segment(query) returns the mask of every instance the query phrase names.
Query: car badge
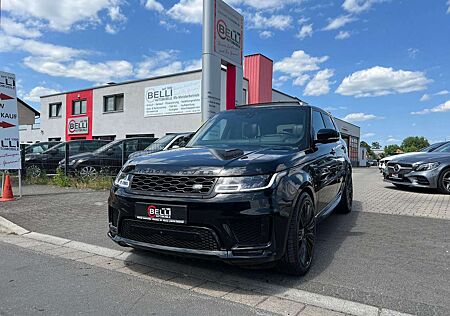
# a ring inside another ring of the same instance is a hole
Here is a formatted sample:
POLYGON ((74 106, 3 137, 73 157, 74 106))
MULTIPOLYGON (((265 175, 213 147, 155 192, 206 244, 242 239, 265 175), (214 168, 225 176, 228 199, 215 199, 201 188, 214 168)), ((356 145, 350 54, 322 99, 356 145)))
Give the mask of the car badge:
POLYGON ((200 191, 203 187, 203 185, 201 184, 194 184, 192 187, 193 190, 196 191, 200 191))
POLYGON ((398 172, 403 168, 398 164, 397 163, 394 167, 394 169, 397 173, 398 172))

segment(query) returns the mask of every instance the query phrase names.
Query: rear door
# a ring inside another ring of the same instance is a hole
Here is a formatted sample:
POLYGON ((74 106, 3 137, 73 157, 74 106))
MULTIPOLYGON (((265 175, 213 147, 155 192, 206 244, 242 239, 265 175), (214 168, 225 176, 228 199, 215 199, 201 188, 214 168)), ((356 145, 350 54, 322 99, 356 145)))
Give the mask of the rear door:
MULTIPOLYGON (((319 213, 331 203, 335 197, 337 192, 336 185, 336 158, 334 150, 335 145, 334 143, 328 144, 322 144, 318 143, 316 146, 316 155, 317 157, 311 165, 313 171, 314 183, 315 189, 317 193, 317 203, 316 212, 319 213)), ((327 128, 326 127, 321 111, 312 109, 312 131, 314 140, 317 140, 317 132, 321 129, 327 128)))

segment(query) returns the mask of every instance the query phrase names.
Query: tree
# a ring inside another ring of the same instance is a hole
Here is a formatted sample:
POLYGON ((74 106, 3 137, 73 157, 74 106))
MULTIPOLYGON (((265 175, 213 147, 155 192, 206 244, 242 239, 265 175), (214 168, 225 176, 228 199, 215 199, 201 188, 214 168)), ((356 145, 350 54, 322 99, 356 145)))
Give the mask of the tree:
POLYGON ((372 149, 381 149, 381 146, 379 142, 372 142, 372 147, 371 145, 372 149))
POLYGON ((411 136, 404 139, 401 146, 404 152, 416 152, 423 148, 427 147, 430 145, 428 141, 425 137, 421 136, 411 136))
POLYGON ((397 150, 402 150, 401 147, 395 144, 391 145, 389 145, 385 146, 384 151, 384 153, 387 155, 385 156, 390 156, 396 154, 397 152, 397 150))
POLYGON ((368 156, 372 159, 376 159, 376 156, 372 149, 370 145, 364 141, 361 141, 360 146, 366 149, 367 151, 368 156))

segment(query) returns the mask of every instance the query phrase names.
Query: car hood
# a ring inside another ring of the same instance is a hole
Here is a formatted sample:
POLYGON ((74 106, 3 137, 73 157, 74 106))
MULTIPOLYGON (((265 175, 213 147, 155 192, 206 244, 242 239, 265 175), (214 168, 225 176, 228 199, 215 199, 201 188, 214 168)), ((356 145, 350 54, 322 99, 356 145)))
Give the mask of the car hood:
POLYGON ((409 164, 419 163, 444 162, 449 162, 450 164, 450 153, 434 152, 431 152, 427 153, 418 153, 414 155, 410 155, 405 157, 401 157, 391 160, 391 162, 395 162, 409 164))
POLYGON ((138 157, 130 161, 129 164, 135 165, 135 173, 162 174, 210 175, 220 176, 228 176, 249 175, 268 174, 281 171, 301 162, 301 160, 306 160, 305 152, 292 148, 280 148, 236 149, 223 149, 197 148, 185 148, 175 149, 168 151, 162 151, 138 157))

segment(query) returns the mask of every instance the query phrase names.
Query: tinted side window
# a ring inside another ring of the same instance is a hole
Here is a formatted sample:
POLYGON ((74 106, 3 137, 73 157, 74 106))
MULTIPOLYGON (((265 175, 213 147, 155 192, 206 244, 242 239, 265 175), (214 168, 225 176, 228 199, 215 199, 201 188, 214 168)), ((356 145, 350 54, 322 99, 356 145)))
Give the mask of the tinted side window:
POLYGON ((155 141, 155 139, 149 138, 143 138, 145 139, 140 139, 139 142, 139 146, 138 150, 143 150, 155 141))
POLYGON ((325 127, 325 126, 321 113, 317 111, 313 110, 312 120, 312 124, 313 128, 314 138, 317 138, 317 133, 320 129, 324 129, 325 127))
POLYGON ((81 153, 81 142, 77 141, 78 142, 70 142, 69 145, 69 149, 70 155, 73 155, 77 153, 81 153))
POLYGON ((135 140, 127 141, 126 142, 126 154, 128 155, 138 150, 138 141, 136 138, 135 140))
POLYGON ((325 123, 325 127, 328 129, 334 129, 334 130, 336 129, 334 125, 332 120, 329 115, 322 113, 323 119, 325 123))

